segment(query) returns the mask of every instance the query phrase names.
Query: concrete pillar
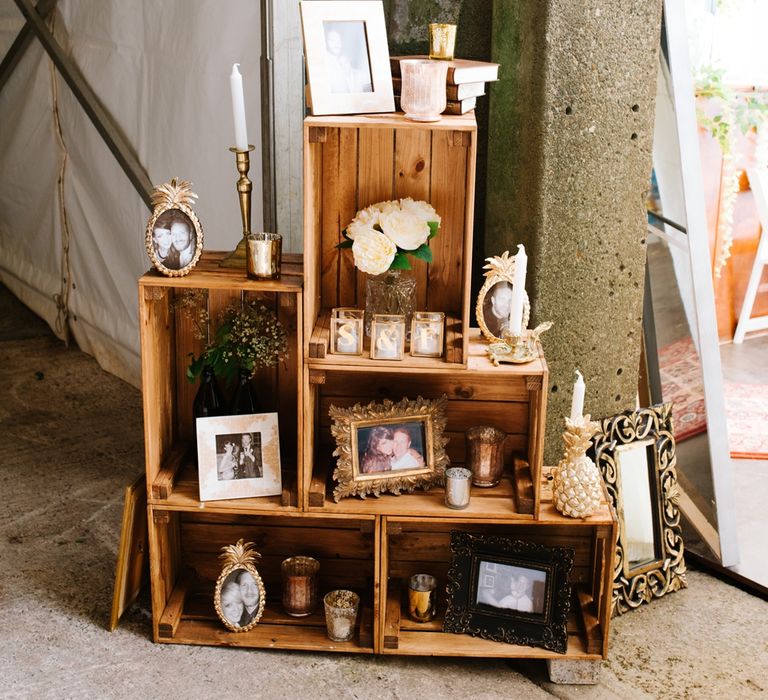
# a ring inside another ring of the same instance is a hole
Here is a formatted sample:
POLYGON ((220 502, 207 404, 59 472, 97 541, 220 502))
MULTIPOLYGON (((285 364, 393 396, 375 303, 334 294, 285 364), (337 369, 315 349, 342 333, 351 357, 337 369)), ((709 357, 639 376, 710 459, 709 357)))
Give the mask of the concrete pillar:
POLYGON ((635 405, 640 351, 646 232, 644 196, 650 177, 656 78, 661 19, 661 0, 504 0, 493 3, 493 60, 502 64, 501 80, 491 91, 485 253, 492 256, 523 242, 529 254, 528 289, 532 303, 532 324, 551 319, 555 327, 543 336, 550 376, 545 462, 556 463, 562 454, 563 419, 569 411, 575 369, 581 369, 587 383, 585 409, 595 417, 609 416, 635 405))

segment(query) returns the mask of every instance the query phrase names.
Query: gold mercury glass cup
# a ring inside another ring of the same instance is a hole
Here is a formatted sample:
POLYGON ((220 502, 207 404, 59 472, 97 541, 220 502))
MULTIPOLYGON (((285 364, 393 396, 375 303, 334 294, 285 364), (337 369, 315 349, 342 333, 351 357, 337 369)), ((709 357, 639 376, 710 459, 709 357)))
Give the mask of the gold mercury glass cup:
POLYGON ((280 234, 276 233, 259 232, 246 235, 246 261, 247 277, 255 279, 274 279, 280 276, 281 251, 282 247, 282 238, 280 234))
POLYGON ((437 581, 435 577, 429 574, 415 574, 409 578, 408 587, 408 595, 409 615, 415 622, 424 623, 431 621, 434 617, 436 610, 436 597, 437 581))
POLYGON ((454 56, 457 26, 455 24, 435 23, 429 23, 429 59, 452 60, 454 56))
POLYGON ((295 556, 284 560, 281 565, 281 570, 283 582, 283 606, 287 614, 294 617, 302 617, 310 615, 315 611, 318 601, 318 573, 321 566, 316 559, 306 556, 295 556))

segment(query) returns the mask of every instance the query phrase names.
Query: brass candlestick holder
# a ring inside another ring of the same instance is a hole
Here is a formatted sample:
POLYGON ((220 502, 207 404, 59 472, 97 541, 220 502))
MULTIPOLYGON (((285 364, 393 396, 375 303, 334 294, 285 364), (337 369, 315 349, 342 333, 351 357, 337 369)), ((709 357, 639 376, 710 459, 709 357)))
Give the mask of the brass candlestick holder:
POLYGON ((566 429, 563 435, 565 446, 564 456, 553 471, 552 487, 553 491, 552 499, 556 509, 564 515, 576 518, 584 518, 594 513, 601 501, 603 492, 601 474, 594 462, 586 454, 593 436, 599 429, 599 423, 591 420, 588 414, 579 417, 576 421, 566 418, 566 429))
POLYGON ((247 150, 242 150, 232 147, 228 150, 235 153, 237 170, 240 176, 237 182, 237 188, 240 205, 243 230, 243 236, 234 251, 225 257, 220 263, 221 267, 246 269, 246 246, 247 238, 250 233, 251 219, 251 203, 252 181, 247 177, 250 166, 250 152, 256 148, 250 144, 247 150))
POLYGON ((552 322, 547 321, 532 329, 525 329, 519 334, 514 334, 507 331, 502 332, 503 342, 489 343, 488 354, 491 361, 496 367, 503 362, 517 364, 528 363, 538 358, 540 354, 538 341, 541 334, 552 327, 552 322))

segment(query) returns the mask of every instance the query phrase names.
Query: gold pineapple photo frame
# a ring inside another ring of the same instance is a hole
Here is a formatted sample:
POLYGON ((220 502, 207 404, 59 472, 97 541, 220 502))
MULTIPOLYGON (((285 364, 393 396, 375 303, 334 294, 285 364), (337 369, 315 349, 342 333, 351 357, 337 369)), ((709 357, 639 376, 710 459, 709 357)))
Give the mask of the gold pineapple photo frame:
POLYGON ((241 539, 235 544, 222 547, 223 552, 219 557, 225 564, 217 580, 214 595, 214 606, 217 614, 226 627, 233 632, 242 632, 250 630, 257 625, 263 613, 266 595, 263 581, 254 564, 262 557, 250 542, 246 543, 241 539))
MULTIPOLYGON (((509 319, 511 308, 512 291, 515 268, 515 257, 510 255, 506 250, 502 255, 486 258, 485 273, 485 281, 479 292, 476 304, 476 317, 478 325, 484 337, 491 342, 504 342, 504 333, 509 330, 509 319)), ((527 328, 530 314, 530 305, 527 293, 523 291, 523 328, 527 328)))
POLYGON ((145 235, 145 245, 147 253, 154 267, 162 274, 173 277, 187 275, 194 267, 203 252, 203 234, 202 227, 192 208, 197 195, 191 191, 191 182, 175 179, 156 187, 152 194, 153 212, 147 224, 145 235))

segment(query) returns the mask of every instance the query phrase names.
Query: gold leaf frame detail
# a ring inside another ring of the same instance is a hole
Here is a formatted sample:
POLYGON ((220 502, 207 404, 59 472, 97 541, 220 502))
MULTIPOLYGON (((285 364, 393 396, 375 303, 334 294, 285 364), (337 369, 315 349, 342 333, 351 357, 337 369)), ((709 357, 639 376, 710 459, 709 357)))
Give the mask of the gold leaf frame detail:
POLYGON ((152 195, 152 200, 155 205, 152 215, 149 220, 145 232, 145 248, 152 265, 162 274, 171 277, 179 277, 187 275, 195 266, 202 255, 204 238, 202 226, 197 216, 189 205, 198 196, 188 191, 189 183, 185 181, 177 182, 175 178, 169 182, 156 187, 152 195), (192 224, 195 236, 195 252, 190 262, 184 267, 177 269, 172 269, 165 266, 155 253, 153 242, 153 236, 154 228, 158 218, 166 212, 174 210, 181 211, 189 220, 192 224))
POLYGON ((237 632, 245 632, 254 628, 259 622, 264 610, 266 593, 264 585, 260 575, 254 565, 250 563, 243 563, 239 562, 229 564, 224 567, 217 580, 214 593, 214 606, 217 614, 223 623, 230 631, 237 632), (226 618, 221 607, 221 594, 222 588, 226 580, 233 572, 239 570, 244 570, 252 575, 259 589, 259 600, 258 607, 254 615, 252 622, 247 625, 242 627, 233 624, 226 618))
POLYGON ((405 398, 396 403, 386 399, 383 403, 373 402, 366 405, 356 404, 350 408, 330 407, 329 414, 332 420, 331 433, 337 444, 332 456, 339 457, 332 477, 337 481, 333 494, 336 503, 344 497, 373 495, 377 497, 384 493, 399 495, 403 492, 411 492, 417 488, 429 489, 432 485, 443 485, 445 470, 450 463, 445 448, 449 439, 445 437, 447 396, 434 400, 424 399, 420 396, 413 400, 405 398), (409 421, 423 420, 425 424, 425 459, 428 470, 417 474, 393 474, 389 476, 374 477, 366 474, 362 479, 356 466, 358 456, 356 441, 356 430, 361 427, 409 421))
MULTIPOLYGON (((483 274, 486 279, 478 294, 475 309, 477 323, 484 337, 490 342, 505 342, 504 338, 496 335, 489 329, 485 320, 484 305, 488 292, 499 282, 507 282, 512 288, 515 268, 515 258, 509 254, 509 251, 504 251, 501 256, 486 257, 486 264, 483 269, 487 271, 483 274)), ((526 290, 523 294, 523 313, 522 328, 527 329, 530 315, 530 303, 526 290)))
POLYGON ((599 430, 593 439, 593 445, 590 451, 595 462, 600 469, 610 498, 619 520, 613 583, 612 616, 623 614, 667 593, 687 587, 685 562, 678 501, 680 492, 676 471, 676 455, 672 424, 672 403, 667 403, 633 411, 629 411, 599 421, 599 430), (655 482, 650 484, 652 495, 657 494, 657 502, 652 504, 658 520, 654 528, 654 546, 661 557, 649 564, 630 570, 626 562, 623 514, 623 497, 617 460, 617 451, 627 444, 653 441, 655 460, 654 468, 655 482))

